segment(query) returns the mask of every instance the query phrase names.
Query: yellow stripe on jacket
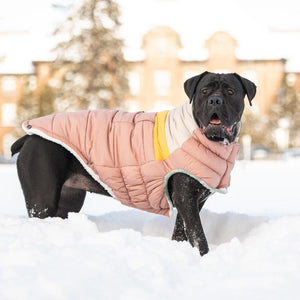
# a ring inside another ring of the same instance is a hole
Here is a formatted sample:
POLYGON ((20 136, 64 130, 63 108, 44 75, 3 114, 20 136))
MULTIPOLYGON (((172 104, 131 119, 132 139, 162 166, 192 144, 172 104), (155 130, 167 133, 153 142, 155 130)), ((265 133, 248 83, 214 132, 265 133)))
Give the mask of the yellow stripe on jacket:
POLYGON ((153 139, 154 147, 155 159, 158 160, 163 160, 167 159, 170 155, 169 149, 167 143, 166 135, 165 130, 165 122, 167 115, 169 111, 164 111, 162 112, 158 112, 155 117, 155 123, 153 131, 153 139))

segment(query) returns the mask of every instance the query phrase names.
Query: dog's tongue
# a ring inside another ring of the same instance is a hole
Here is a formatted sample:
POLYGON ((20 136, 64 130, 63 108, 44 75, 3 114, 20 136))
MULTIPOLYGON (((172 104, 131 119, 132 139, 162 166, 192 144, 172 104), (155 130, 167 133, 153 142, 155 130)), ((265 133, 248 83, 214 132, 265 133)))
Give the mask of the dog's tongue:
POLYGON ((213 119, 209 122, 212 124, 218 125, 221 124, 221 120, 217 119, 213 119))

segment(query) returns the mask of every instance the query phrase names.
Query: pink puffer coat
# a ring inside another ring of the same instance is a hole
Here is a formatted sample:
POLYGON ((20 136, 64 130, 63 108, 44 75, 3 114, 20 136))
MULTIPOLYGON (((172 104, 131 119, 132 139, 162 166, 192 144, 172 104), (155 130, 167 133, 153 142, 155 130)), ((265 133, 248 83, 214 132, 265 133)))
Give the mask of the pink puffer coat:
POLYGON ((214 192, 228 187, 230 183, 230 175, 238 149, 238 144, 225 145, 217 142, 210 141, 202 134, 192 118, 191 109, 188 102, 182 106, 169 112, 155 113, 131 113, 114 110, 103 110, 72 112, 51 115, 24 122, 23 127, 28 134, 36 134, 44 138, 60 144, 73 153, 80 162, 93 178, 106 188, 109 193, 123 204, 157 214, 168 215, 172 214, 172 204, 167 191, 167 182, 170 176, 176 172, 183 172, 191 175, 214 192))

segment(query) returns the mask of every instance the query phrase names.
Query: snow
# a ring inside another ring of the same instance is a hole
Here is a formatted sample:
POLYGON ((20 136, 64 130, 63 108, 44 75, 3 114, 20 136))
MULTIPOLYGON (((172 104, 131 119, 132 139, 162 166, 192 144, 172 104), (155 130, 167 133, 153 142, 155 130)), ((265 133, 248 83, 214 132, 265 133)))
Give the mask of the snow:
POLYGON ((300 204, 298 183, 300 160, 276 161, 238 162, 232 174, 232 184, 227 195, 214 195, 209 199, 201 213, 202 221, 211 250, 205 257, 200 257, 198 251, 185 242, 177 242, 169 240, 176 217, 170 219, 129 208, 110 198, 93 194, 89 194, 81 213, 69 215, 69 219, 49 218, 43 220, 27 218, 22 194, 14 165, 0 166, 1 191, 0 212, 0 299, 161 299, 299 299, 300 269, 300 204))

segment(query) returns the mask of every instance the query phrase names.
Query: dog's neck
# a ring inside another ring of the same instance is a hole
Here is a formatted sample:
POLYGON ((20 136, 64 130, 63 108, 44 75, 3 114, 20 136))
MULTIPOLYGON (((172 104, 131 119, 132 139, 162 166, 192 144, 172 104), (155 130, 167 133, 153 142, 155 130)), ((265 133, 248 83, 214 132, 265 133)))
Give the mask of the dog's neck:
MULTIPOLYGON (((193 135, 194 130, 198 128, 198 126, 193 116, 192 108, 192 104, 187 100, 184 104, 169 111, 166 118, 165 125, 165 130, 167 142, 169 149, 171 153, 176 149, 181 147, 183 143, 193 135)), ((241 120, 238 124, 238 133, 236 138, 234 142, 238 142, 238 138, 241 128, 241 120)), ((230 145, 229 141, 225 138, 224 141, 218 142, 225 145, 230 145)))
POLYGON ((165 127, 166 137, 168 146, 171 153, 178 148, 180 148, 185 141, 191 137, 194 131, 198 127, 194 119, 192 111, 192 104, 187 101, 184 104, 169 111, 169 112, 166 118, 165 127))

